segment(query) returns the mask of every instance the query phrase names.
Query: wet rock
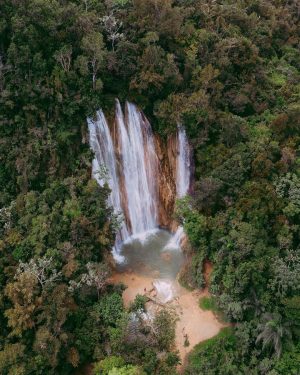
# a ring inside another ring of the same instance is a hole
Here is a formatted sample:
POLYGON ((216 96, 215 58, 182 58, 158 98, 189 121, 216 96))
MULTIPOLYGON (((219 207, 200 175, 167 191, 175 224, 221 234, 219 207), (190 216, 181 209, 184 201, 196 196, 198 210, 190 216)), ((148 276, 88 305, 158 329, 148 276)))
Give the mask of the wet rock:
POLYGON ((176 145, 177 144, 175 136, 169 137, 167 142, 163 142, 156 134, 154 138, 155 143, 155 147, 159 161, 158 186, 159 206, 158 213, 159 219, 159 223, 163 228, 171 229, 173 221, 174 223, 173 216, 174 211, 176 196, 176 158, 177 154, 176 145))

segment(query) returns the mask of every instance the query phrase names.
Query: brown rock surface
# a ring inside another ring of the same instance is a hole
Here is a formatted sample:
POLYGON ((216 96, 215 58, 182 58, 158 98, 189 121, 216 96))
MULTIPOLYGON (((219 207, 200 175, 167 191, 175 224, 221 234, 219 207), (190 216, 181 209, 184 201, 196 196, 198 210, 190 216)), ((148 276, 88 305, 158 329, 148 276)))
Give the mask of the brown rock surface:
POLYGON ((174 164, 176 166, 176 142, 175 137, 170 137, 168 141, 169 142, 165 142, 155 135, 155 146, 157 154, 159 160, 158 173, 158 181, 159 189, 158 187, 159 205, 159 222, 162 227, 166 228, 171 229, 175 204, 176 196, 176 181, 174 177, 176 174, 176 168, 174 172, 174 164))

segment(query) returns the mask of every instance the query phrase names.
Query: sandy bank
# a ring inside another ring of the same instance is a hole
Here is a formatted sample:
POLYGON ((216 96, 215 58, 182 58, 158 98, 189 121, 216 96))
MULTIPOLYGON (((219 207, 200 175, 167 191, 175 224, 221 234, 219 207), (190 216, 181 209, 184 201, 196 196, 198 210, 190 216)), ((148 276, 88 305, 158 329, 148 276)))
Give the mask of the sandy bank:
MULTIPOLYGON (((179 285, 177 281, 172 281, 174 294, 172 301, 168 302, 168 306, 172 306, 177 313, 179 319, 176 328, 176 346, 179 351, 182 362, 183 362, 188 352, 198 343, 216 335, 224 325, 217 320, 214 314, 210 311, 203 311, 199 306, 199 298, 207 294, 207 292, 189 291, 179 285), (188 340, 189 346, 184 345, 188 340)), ((128 287, 123 293, 124 306, 128 307, 137 294, 144 294, 153 289, 153 283, 155 283, 156 279, 135 274, 135 273, 116 273, 111 279, 112 283, 123 283, 128 287)))

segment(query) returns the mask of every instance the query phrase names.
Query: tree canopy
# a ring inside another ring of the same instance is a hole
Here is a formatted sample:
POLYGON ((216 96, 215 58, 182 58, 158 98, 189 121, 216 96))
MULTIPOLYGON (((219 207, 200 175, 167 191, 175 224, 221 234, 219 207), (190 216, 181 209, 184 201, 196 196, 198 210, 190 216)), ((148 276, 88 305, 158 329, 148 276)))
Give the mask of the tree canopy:
POLYGON ((111 112, 115 97, 132 100, 142 108, 159 134, 165 138, 183 124, 194 152, 195 173, 193 195, 178 202, 177 216, 182 222, 193 249, 192 261, 186 277, 192 286, 204 287, 203 266, 207 259, 213 263, 210 290, 224 314, 235 327, 194 349, 186 369, 187 374, 298 374, 300 370, 300 301, 299 297, 300 245, 300 185, 299 152, 300 130, 300 51, 299 5, 297 0, 204 0, 0 0, 0 311, 0 374, 70 374, 84 363, 96 362, 95 368, 108 374, 175 374, 178 358, 172 347, 174 328, 171 316, 157 316, 157 330, 132 322, 132 313, 123 308, 120 287, 109 285, 109 256, 117 229, 117 219, 107 204, 109 186, 100 187, 90 178, 92 154, 88 146, 86 119, 100 107, 111 112), (168 327, 168 338, 160 334, 163 326, 168 327))

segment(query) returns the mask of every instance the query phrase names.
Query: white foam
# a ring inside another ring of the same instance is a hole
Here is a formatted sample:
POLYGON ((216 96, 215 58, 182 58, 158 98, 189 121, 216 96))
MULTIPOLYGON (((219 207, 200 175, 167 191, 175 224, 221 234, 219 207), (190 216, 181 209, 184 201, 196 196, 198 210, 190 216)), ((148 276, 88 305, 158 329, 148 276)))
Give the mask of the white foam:
POLYGON ((165 303, 171 301, 175 296, 175 289, 173 284, 171 280, 165 279, 158 279, 153 282, 153 286, 154 286, 157 292, 157 298, 163 303, 165 303))
POLYGON ((185 235, 184 231, 182 226, 179 226, 176 231, 172 236, 166 245, 164 246, 163 251, 168 250, 180 250, 181 248, 181 243, 185 235))
POLYGON ((160 229, 159 228, 155 228, 153 229, 139 233, 132 235, 123 242, 123 244, 129 244, 135 241, 138 241, 144 244, 148 241, 154 236, 158 233, 159 233, 160 229))
POLYGON ((112 250, 112 254, 114 259, 117 264, 124 264, 126 259, 123 255, 120 254, 120 250, 114 246, 112 250))

